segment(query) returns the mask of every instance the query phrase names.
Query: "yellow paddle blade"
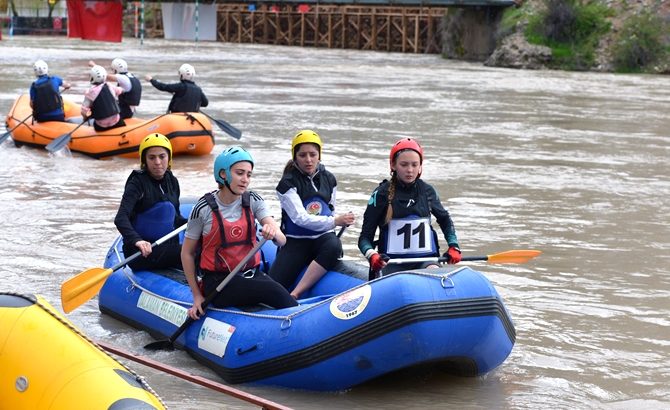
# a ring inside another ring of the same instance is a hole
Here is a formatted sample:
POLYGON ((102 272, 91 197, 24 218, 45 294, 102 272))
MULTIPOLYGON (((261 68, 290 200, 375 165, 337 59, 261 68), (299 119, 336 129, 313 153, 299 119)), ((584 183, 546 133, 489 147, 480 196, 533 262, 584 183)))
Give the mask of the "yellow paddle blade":
POLYGON ((541 254, 541 251, 533 250, 513 250, 500 253, 488 255, 487 262, 493 264, 516 263, 524 263, 536 257, 541 254))
POLYGON ((61 287, 61 300, 64 312, 68 313, 85 303, 96 295, 105 283, 105 279, 113 273, 112 269, 96 268, 91 268, 64 282, 61 287))

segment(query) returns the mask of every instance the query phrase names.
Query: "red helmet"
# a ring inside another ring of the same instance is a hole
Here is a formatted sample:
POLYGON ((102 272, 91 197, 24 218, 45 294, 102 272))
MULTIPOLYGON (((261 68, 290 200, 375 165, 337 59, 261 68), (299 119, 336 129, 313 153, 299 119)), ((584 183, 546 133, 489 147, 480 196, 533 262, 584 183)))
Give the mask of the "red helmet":
MULTIPOLYGON (((419 143, 415 140, 411 138, 405 138, 398 141, 393 147, 390 153, 389 162, 391 170, 392 171, 393 162, 396 156, 401 152, 405 150, 412 150, 418 153, 420 157, 420 166, 423 162, 423 152, 422 148, 419 143)), ((421 175, 420 171, 417 177, 421 175)))

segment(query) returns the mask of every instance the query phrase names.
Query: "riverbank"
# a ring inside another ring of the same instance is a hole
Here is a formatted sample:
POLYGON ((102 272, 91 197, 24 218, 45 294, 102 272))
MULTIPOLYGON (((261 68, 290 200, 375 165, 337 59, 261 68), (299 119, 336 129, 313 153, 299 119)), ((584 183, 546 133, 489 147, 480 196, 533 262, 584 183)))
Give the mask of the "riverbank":
POLYGON ((670 0, 607 0, 603 1, 551 0, 520 0, 516 6, 505 10, 500 20, 496 35, 497 45, 495 50, 485 62, 485 66, 530 69, 540 69, 544 68, 582 71, 620 72, 670 74, 670 0))

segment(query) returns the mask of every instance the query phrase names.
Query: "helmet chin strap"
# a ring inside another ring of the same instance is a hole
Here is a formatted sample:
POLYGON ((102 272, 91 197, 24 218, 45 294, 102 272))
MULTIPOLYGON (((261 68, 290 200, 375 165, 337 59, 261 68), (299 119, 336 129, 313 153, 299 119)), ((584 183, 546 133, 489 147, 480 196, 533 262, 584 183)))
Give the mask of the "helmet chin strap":
POLYGON ((242 194, 238 194, 233 191, 228 182, 225 178, 224 181, 224 186, 234 195, 240 195, 242 194))

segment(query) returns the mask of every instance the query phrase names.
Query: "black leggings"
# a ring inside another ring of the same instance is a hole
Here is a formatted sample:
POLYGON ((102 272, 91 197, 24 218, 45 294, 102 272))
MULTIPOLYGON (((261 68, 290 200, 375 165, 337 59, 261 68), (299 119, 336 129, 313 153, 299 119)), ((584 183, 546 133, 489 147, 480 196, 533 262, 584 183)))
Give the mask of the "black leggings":
MULTIPOLYGON (((181 245, 177 243, 163 243, 152 248, 152 252, 145 258, 140 255, 127 264, 135 271, 140 270, 152 270, 164 268, 175 268, 180 269, 182 268, 181 259, 181 245)), ((140 250, 136 246, 128 247, 124 246, 123 250, 126 257, 130 257, 140 250)))
POLYGON ((309 239, 287 238, 287 243, 279 249, 276 258, 271 267, 269 273, 270 277, 279 283, 287 289, 292 289, 294 283, 304 268, 314 261, 327 270, 331 270, 336 264, 342 252, 342 245, 338 237, 331 232, 314 239, 309 239))
MULTIPOLYGON (((269 305, 276 309, 280 309, 288 307, 298 306, 296 300, 278 283, 274 281, 266 274, 257 269, 254 276, 246 278, 239 275, 235 275, 214 299, 212 303, 215 307, 248 306, 261 303, 269 305)), ((218 285, 227 277, 227 273, 210 274, 204 274, 203 281, 203 287, 206 295, 213 293, 218 285)))

